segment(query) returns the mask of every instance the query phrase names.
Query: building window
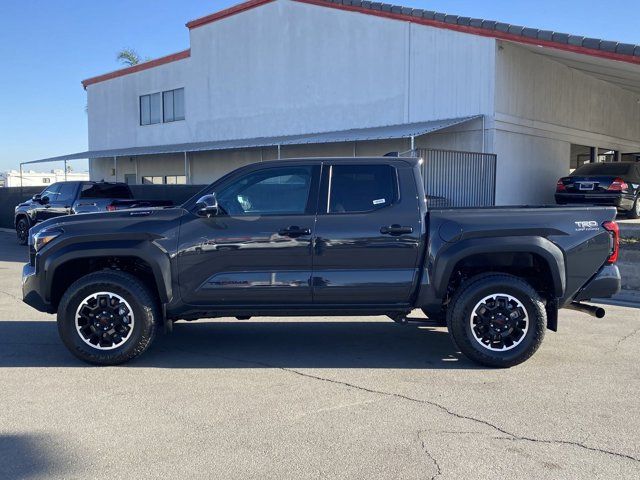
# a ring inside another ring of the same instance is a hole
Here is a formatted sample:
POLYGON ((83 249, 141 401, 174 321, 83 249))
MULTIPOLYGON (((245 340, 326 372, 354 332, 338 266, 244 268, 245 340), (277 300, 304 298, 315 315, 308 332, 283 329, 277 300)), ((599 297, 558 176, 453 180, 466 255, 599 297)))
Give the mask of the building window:
POLYGON ((142 179, 142 184, 163 184, 164 182, 164 177, 160 176, 143 176, 142 179))
POLYGON ((160 123, 162 120, 162 98, 160 92, 148 95, 144 95, 140 97, 140 125, 147 125, 160 123))
POLYGON ((177 89, 140 96, 140 125, 147 125, 172 122, 185 119, 184 96, 184 88, 177 89))
POLYGON ((45 184, 49 184, 51 182, 50 178, 46 177, 45 176, 42 180, 42 183, 45 184))
POLYGON ((184 88, 172 90, 163 92, 163 122, 171 122, 185 119, 184 106, 184 88))
POLYGON ((165 183, 169 185, 178 185, 176 184, 182 185, 186 184, 186 176, 182 175, 172 175, 170 176, 166 176, 165 179, 165 183))

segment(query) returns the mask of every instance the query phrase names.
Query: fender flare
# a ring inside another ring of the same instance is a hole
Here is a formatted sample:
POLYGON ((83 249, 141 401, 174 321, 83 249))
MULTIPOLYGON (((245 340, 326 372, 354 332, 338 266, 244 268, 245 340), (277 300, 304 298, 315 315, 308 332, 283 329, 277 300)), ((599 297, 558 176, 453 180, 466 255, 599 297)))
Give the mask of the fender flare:
POLYGON ((548 264, 552 279, 554 292, 557 297, 563 297, 566 286, 565 264, 564 255, 560 248, 546 238, 534 236, 508 236, 510 237, 486 238, 473 238, 459 241, 447 248, 437 255, 433 267, 432 283, 438 295, 443 299, 455 266, 461 261, 468 257, 479 254, 506 253, 531 253, 539 256, 548 264))
POLYGON ((124 239, 114 240, 109 234, 102 239, 76 242, 63 242, 53 250, 43 255, 42 262, 43 273, 42 277, 44 297, 47 301, 51 301, 52 286, 56 270, 67 262, 73 260, 101 257, 134 257, 145 261, 151 268, 161 302, 165 304, 170 302, 173 297, 170 257, 146 235, 142 238, 124 239))

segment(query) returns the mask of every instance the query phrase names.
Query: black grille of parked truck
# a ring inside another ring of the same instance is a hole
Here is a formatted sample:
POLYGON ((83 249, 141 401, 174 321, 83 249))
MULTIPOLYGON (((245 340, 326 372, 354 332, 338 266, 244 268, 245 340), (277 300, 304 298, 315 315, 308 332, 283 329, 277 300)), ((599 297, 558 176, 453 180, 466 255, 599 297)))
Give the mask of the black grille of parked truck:
POLYGON ((29 240, 32 257, 23 272, 23 300, 40 311, 57 313, 60 336, 73 355, 91 363, 107 365, 122 363, 145 352, 159 330, 170 331, 174 321, 216 317, 385 315, 402 324, 413 309, 422 309, 430 320, 445 324, 460 351, 475 361, 488 366, 509 367, 525 361, 538 349, 547 329, 558 329, 558 309, 570 307, 601 316, 604 310, 582 303, 592 298, 612 296, 620 290, 620 274, 615 264, 619 248, 615 208, 599 207, 496 208, 428 209, 418 159, 388 158, 333 158, 275 161, 246 166, 224 176, 178 208, 142 209, 50 219, 32 228, 29 240))

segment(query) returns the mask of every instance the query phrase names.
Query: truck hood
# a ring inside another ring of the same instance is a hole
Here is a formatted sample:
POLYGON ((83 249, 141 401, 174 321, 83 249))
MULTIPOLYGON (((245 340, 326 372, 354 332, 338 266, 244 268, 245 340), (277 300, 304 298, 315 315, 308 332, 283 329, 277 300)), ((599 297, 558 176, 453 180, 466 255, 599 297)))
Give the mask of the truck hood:
POLYGON ((60 227, 68 235, 84 235, 111 234, 120 232, 143 233, 153 233, 167 223, 175 220, 185 214, 185 210, 179 207, 172 208, 145 208, 106 212, 70 215, 53 218, 37 224, 30 229, 30 237, 47 228, 60 227))

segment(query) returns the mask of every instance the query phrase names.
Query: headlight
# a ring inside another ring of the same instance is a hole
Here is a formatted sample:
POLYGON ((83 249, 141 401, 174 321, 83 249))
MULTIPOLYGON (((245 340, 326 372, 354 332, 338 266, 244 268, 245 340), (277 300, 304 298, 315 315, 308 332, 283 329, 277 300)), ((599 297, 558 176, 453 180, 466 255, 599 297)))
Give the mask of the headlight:
POLYGON ((61 228, 46 228, 36 233, 33 237, 32 244, 36 252, 42 249, 48 243, 56 238, 64 232, 61 228))

